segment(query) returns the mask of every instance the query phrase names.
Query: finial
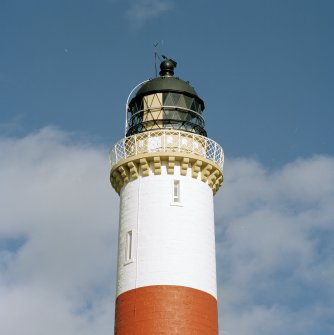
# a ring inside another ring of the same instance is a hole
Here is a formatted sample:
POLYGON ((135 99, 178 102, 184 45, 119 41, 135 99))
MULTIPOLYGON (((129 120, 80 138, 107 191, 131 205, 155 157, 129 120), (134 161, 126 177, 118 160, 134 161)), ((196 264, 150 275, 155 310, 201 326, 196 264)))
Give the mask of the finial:
MULTIPOLYGON (((177 65, 177 64, 174 60, 170 59, 166 59, 160 64, 160 68, 162 70, 159 72, 160 76, 173 76, 174 74, 174 69, 177 65)), ((165 58, 164 55, 163 58, 165 58)))

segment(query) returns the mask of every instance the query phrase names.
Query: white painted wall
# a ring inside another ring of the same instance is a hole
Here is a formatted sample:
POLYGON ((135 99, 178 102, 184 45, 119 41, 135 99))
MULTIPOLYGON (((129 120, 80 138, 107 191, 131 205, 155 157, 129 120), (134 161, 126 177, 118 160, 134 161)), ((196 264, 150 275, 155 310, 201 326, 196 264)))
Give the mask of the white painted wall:
POLYGON ((152 171, 149 177, 141 177, 125 185, 121 192, 118 268, 117 295, 134 288, 153 285, 173 285, 186 286, 204 291, 216 297, 216 272, 213 197, 211 188, 199 179, 193 179, 189 168, 186 176, 180 176, 180 167, 176 165, 174 175, 168 175, 163 165, 161 175, 154 175, 152 171), (125 263, 125 246, 126 232, 133 229, 134 235, 134 261, 129 263, 125 263), (173 179, 179 179, 181 184, 181 205, 177 206, 172 203, 173 179))

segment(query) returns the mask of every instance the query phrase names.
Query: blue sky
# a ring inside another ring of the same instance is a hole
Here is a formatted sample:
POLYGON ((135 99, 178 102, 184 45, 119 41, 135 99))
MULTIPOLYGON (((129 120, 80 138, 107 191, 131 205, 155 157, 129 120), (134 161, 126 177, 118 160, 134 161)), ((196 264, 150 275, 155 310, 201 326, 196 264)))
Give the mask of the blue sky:
POLYGON ((333 2, 324 0, 231 0, 227 1, 119 0, 48 0, 0 0, 0 204, 0 333, 6 335, 27 334, 112 334, 118 207, 118 199, 108 182, 108 148, 124 134, 124 106, 128 93, 140 81, 154 77, 154 43, 159 42, 158 52, 178 61, 176 75, 191 83, 206 104, 205 117, 208 136, 221 144, 225 152, 225 182, 215 199, 216 212, 220 334, 313 335, 334 333, 333 240, 334 167, 333 124, 334 89, 333 2))

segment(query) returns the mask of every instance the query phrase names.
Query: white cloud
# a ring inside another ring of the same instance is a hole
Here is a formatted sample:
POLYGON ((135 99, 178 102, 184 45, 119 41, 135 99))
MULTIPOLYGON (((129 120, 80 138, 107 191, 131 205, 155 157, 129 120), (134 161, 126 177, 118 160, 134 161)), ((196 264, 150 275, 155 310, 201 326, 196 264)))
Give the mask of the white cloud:
MULTIPOLYGON (((109 166, 106 148, 97 147, 74 139, 68 134, 51 128, 46 128, 22 138, 0 138, 0 333, 6 335, 30 334, 39 335, 76 335, 113 334, 116 248, 118 216, 118 199, 108 182, 109 166)), ((227 159, 224 185, 216 197, 217 245, 219 281, 220 334, 257 335, 333 333, 334 275, 333 253, 334 185, 334 159, 330 157, 316 156, 309 159, 300 159, 272 172, 254 160, 242 159, 227 159)))
POLYGON ((162 0, 141 0, 139 1, 135 1, 131 7, 127 10, 126 15, 127 19, 131 22, 137 25, 141 25, 150 20, 158 17, 170 10, 172 7, 170 1, 162 0))
POLYGON ((217 247, 220 283, 221 327, 222 333, 243 335, 276 334, 315 334, 314 329, 327 333, 334 328, 333 320, 334 314, 331 307, 334 303, 334 286, 333 282, 334 264, 332 257, 334 250, 332 242, 334 235, 334 159, 329 157, 317 156, 308 159, 299 159, 276 171, 270 172, 254 160, 241 159, 227 160, 225 171, 225 184, 216 197, 217 239, 217 247))
POLYGON ((108 182, 108 150, 74 142, 69 135, 51 128, 45 128, 39 132, 20 139, 0 139, 0 200, 2 208, 0 214, 0 279, 0 333, 5 335, 28 334, 76 334, 113 333, 113 312, 118 211, 118 199, 108 182))

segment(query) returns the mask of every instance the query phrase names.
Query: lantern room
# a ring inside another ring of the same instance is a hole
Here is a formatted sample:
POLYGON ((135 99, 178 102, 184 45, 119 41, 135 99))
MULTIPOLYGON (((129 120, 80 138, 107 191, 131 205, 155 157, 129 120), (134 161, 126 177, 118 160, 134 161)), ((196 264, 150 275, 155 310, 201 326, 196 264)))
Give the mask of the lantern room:
POLYGON ((202 114, 205 108, 203 100, 199 98, 195 90, 189 83, 174 76, 174 69, 176 66, 176 62, 170 59, 166 59, 160 65, 160 76, 145 82, 138 90, 127 106, 127 121, 126 136, 129 136, 147 131, 162 129, 171 129, 180 130, 206 136, 205 123, 202 114))

